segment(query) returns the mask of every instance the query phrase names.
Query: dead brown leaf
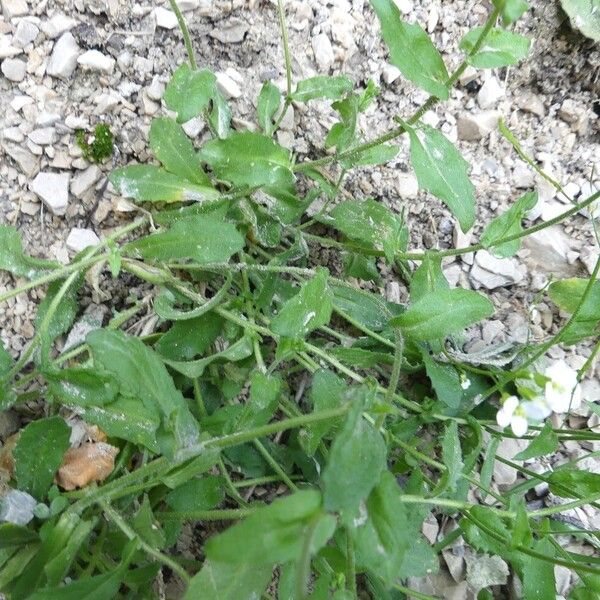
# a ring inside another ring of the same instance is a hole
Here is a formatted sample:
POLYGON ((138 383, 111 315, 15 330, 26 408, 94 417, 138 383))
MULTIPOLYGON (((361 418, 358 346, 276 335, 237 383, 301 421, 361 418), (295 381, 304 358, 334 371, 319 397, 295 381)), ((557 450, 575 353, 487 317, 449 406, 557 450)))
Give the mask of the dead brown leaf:
POLYGON ((72 448, 66 452, 61 466, 56 477, 56 482, 59 486, 68 491, 84 487, 93 482, 101 482, 109 476, 114 468, 114 460, 120 449, 103 442, 85 444, 77 448, 72 448))

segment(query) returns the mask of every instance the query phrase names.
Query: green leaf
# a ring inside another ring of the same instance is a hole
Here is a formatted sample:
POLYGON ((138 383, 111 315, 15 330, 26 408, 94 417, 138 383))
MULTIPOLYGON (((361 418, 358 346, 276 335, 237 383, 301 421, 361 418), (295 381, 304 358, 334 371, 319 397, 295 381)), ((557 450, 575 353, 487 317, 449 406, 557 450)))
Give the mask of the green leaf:
POLYGON ((356 94, 352 94, 345 99, 334 102, 332 106, 340 115, 341 120, 333 125, 326 138, 325 143, 326 148, 337 147, 337 151, 341 152, 347 149, 355 140, 358 113, 360 112, 360 96, 356 94))
MULTIPOLYGON (((525 59, 529 52, 531 45, 531 40, 521 35, 499 28, 492 28, 488 34, 481 48, 474 54, 468 58, 468 63, 477 68, 495 68, 514 65, 525 59)), ((484 28, 477 27, 467 33, 460 43, 460 49, 467 53, 471 53, 484 28)))
POLYGON ((215 87, 212 98, 212 107, 209 116, 209 121, 218 138, 222 139, 228 137, 230 133, 232 114, 231 109, 220 91, 215 87))
POLYGON ((397 580, 399 571, 402 566, 406 553, 410 550, 411 540, 407 534, 408 524, 408 518, 405 505, 400 500, 400 490, 393 475, 386 470, 382 475, 381 480, 368 497, 366 504, 366 512, 368 516, 364 523, 358 526, 355 532, 357 563, 380 577, 389 588, 397 580))
POLYGON ((199 115, 203 110, 207 108, 214 94, 216 87, 216 78, 213 73, 207 70, 194 71, 186 64, 182 64, 175 72, 165 90, 164 99, 166 105, 169 109, 178 113, 178 122, 183 123, 199 115))
POLYGON ((155 345, 155 349, 163 356, 171 360, 180 361, 191 360, 195 357, 206 352, 218 337, 223 327, 223 318, 213 312, 193 319, 177 321, 161 338, 155 345))
POLYGON ((441 266, 441 258, 438 254, 426 253, 424 258, 419 267, 414 271, 410 286, 410 299, 413 304, 428 294, 449 289, 449 284, 444 275, 441 266))
POLYGON ((493 305, 489 299, 473 291, 460 288, 441 290, 424 296, 410 307, 401 315, 392 319, 391 325, 401 327, 405 335, 417 340, 427 341, 443 339, 448 336, 461 331, 471 325, 491 316, 494 311, 493 305))
MULTIPOLYGON (((77 295, 82 283, 82 278, 78 278, 63 295, 56 310, 50 320, 43 333, 42 342, 45 352, 57 337, 67 332, 71 327, 77 314, 78 308, 77 295)), ((59 293, 65 281, 61 280, 53 281, 49 286, 45 297, 39 305, 35 321, 35 327, 37 331, 42 332, 42 324, 45 320, 49 309, 54 299, 59 293)))
POLYGON ((7 374, 14 365, 14 361, 12 357, 4 347, 0 341, 0 378, 7 374))
MULTIPOLYGON (((524 600, 543 600, 556 597, 556 586, 554 566, 551 559, 549 561, 537 559, 528 555, 523 555, 522 562, 523 596, 524 600)), ((549 539, 545 538, 534 543, 532 549, 538 553, 548 557, 550 559, 554 558, 556 550, 549 539)))
POLYGON ((335 309, 342 311, 356 321, 364 326, 377 332, 382 331, 389 324, 389 319, 398 312, 398 305, 387 302, 379 295, 355 288, 349 285, 344 285, 333 282, 329 285, 333 292, 334 296, 333 300, 335 309))
POLYGON ((459 409, 463 394, 463 390, 461 386, 461 379, 456 367, 447 363, 441 363, 434 360, 427 351, 423 351, 422 355, 427 374, 439 400, 452 409, 459 409))
POLYGON ((197 424, 189 409, 187 404, 180 391, 176 389, 173 381, 158 355, 137 338, 129 337, 120 332, 103 329, 92 332, 87 336, 87 342, 90 347, 94 362, 113 374, 120 384, 121 392, 139 399, 153 414, 157 408, 162 415, 164 432, 160 432, 159 441, 164 454, 171 457, 185 455, 186 451, 196 446, 199 437, 197 424))
POLYGON ((59 587, 41 589, 28 596, 28 600, 112 600, 117 597, 122 581, 123 575, 122 571, 114 571, 91 577, 85 577, 59 587))
POLYGON ((290 152, 268 137, 258 133, 248 132, 233 132, 225 139, 211 140, 204 145, 200 152, 200 159, 205 163, 211 166, 218 179, 227 181, 238 187, 248 187, 253 188, 264 187, 268 189, 275 188, 290 194, 294 193, 294 184, 295 178, 292 171, 290 152))
POLYGON ((405 125, 410 137, 411 145, 411 160, 420 187, 426 190, 444 202, 459 222, 462 230, 466 232, 473 226, 475 219, 475 189, 468 176, 469 165, 463 158, 450 141, 439 131, 427 125, 422 124, 417 128, 405 125))
POLYGON ((318 519, 311 545, 311 551, 314 552, 324 545, 332 534, 336 524, 335 519, 329 515, 320 516, 321 506, 321 494, 315 490, 302 490, 284 498, 277 500, 270 505, 259 509, 244 520, 209 540, 205 547, 207 557, 211 560, 236 564, 250 564, 258 566, 279 564, 298 559, 303 549, 305 533, 313 520, 318 519))
POLYGON ((4 225, 0 225, 0 271, 6 271, 17 277, 23 277, 31 279, 47 270, 50 270, 58 266, 55 262, 34 258, 24 254, 22 246, 21 236, 15 227, 4 225))
POLYGON ((325 98, 336 100, 340 99, 347 93, 351 92, 353 87, 352 81, 343 74, 338 76, 318 76, 306 79, 298 82, 295 92, 292 93, 291 100, 298 102, 306 102, 314 99, 325 98))
POLYGON ((261 597, 272 577, 272 566, 258 567, 251 563, 233 565, 206 559, 200 572, 193 577, 183 600, 213 600, 217 598, 221 600, 255 600, 261 597))
POLYGON ((494 5, 500 12, 505 26, 509 25, 516 21, 521 17, 523 13, 529 9, 529 5, 523 0, 493 0, 494 5))
POLYGON ((171 118, 162 117, 152 120, 149 137, 150 146, 157 159, 161 162, 166 170, 200 186, 212 187, 210 180, 204 171, 191 141, 185 133, 182 127, 171 118))
POLYGON ((145 496, 141 506, 137 512, 131 519, 131 524, 133 528, 138 534, 141 539, 151 546, 159 549, 164 547, 165 543, 165 536, 163 531, 155 519, 148 497, 145 496))
POLYGON ((554 453, 557 449, 559 444, 558 436, 554 432, 550 422, 546 422, 539 434, 531 441, 527 448, 514 456, 514 460, 522 461, 554 453))
POLYGON ((446 100, 449 95, 447 84, 448 78, 448 73, 441 56, 426 33, 419 25, 408 23, 402 20, 400 13, 393 0, 370 0, 381 24, 382 36, 390 51, 390 62, 398 68, 404 76, 419 87, 442 100, 446 100))
POLYGON ((251 376, 250 391, 249 397, 236 420, 235 431, 241 431, 264 425, 269 422, 277 410, 282 384, 281 380, 276 377, 267 375, 259 371, 255 371, 251 376))
POLYGON ((132 198, 138 201, 165 202, 169 203, 190 201, 199 202, 212 202, 220 199, 220 193, 208 185, 198 185, 158 167, 150 165, 131 165, 112 171, 109 176, 110 183, 126 198, 132 198))
POLYGON ((328 285, 328 272, 324 269, 318 269, 316 275, 308 282, 303 284, 297 294, 285 303, 279 312, 271 321, 271 328, 277 335, 289 338, 300 339, 305 337, 312 331, 319 327, 328 323, 331 316, 333 304, 333 295, 328 285))
POLYGON ((344 363, 353 366, 359 367, 365 369, 373 368, 379 365, 386 364, 393 364, 393 355, 390 353, 380 352, 376 352, 357 347, 337 347, 329 350, 330 354, 344 363))
POLYGON ((598 8, 598 4, 597 0, 561 0, 562 7, 569 17, 574 28, 579 30, 586 36, 596 41, 600 41, 600 14, 598 8))
POLYGON ((537 192, 529 192, 524 195, 513 204, 507 211, 490 221, 482 234, 480 242, 484 248, 491 248, 492 253, 497 256, 503 258, 511 256, 517 253, 521 245, 521 240, 517 239, 497 245, 497 242, 507 237, 521 233, 523 229, 521 223, 527 212, 534 208, 538 201, 538 196, 537 192))
POLYGON ((406 240, 406 233, 403 220, 400 216, 393 213, 385 205, 372 199, 368 199, 363 201, 347 200, 336 205, 327 215, 320 217, 320 221, 336 228, 349 238, 365 244, 371 248, 384 251, 389 261, 393 261, 395 254, 404 248, 406 240))
MULTIPOLYGON (((587 298, 575 319, 564 334, 562 339, 563 343, 572 344, 577 342, 586 337, 598 335, 600 320, 600 281, 595 281, 587 298)), ((567 313, 573 314, 581 302, 589 280, 581 278, 572 278, 554 282, 549 287, 549 296, 556 305, 567 313)))
MULTIPOLYGON (((335 408, 341 405, 343 394, 347 387, 345 382, 331 371, 322 369, 314 372, 312 385, 310 393, 310 401, 315 412, 335 408)), ((300 431, 299 438, 301 444, 306 453, 310 456, 314 455, 322 439, 336 424, 338 419, 317 422, 300 431)))
POLYGON ((274 128, 274 119, 281 104, 281 94, 278 88, 267 80, 263 85, 257 103, 257 109, 258 123, 264 133, 268 136, 272 135, 274 128))
POLYGON ((175 511, 181 512, 199 510, 210 510, 221 504, 224 498, 224 480, 220 477, 212 475, 208 475, 201 478, 192 479, 181 486, 169 492, 165 498, 165 501, 169 507, 175 511))
POLYGON ((249 337, 245 336, 221 351, 204 358, 188 362, 163 359, 163 362, 185 376, 193 379, 202 376, 206 368, 214 362, 235 362, 243 360, 253 353, 252 341, 249 337))
POLYGON ((245 245, 244 237, 238 232, 234 224, 224 221, 218 221, 207 215, 197 215, 175 223, 165 232, 152 234, 125 245, 124 251, 139 258, 166 260, 189 258, 201 263, 220 262, 227 262, 232 255, 240 251, 245 245))
POLYGON ((7 522, 0 524, 0 550, 25 545, 39 540, 37 533, 23 526, 7 522))
POLYGON ((600 491, 600 474, 569 468, 568 467, 559 469, 551 473, 549 480, 550 491, 558 496, 572 498, 585 497, 597 495, 600 491), (568 495, 571 491, 573 495, 568 495))
POLYGON ((138 399, 120 395, 114 402, 100 406, 86 406, 81 415, 86 422, 97 425, 101 429, 110 437, 126 440, 134 444, 143 446, 154 453, 159 453, 159 446, 157 442, 157 431, 161 425, 161 420, 158 408, 144 404, 138 399))
POLYGON ((399 151, 399 146, 388 144, 380 144, 380 145, 352 155, 348 158, 341 161, 342 166, 346 169, 349 169, 356 166, 377 165, 388 163, 390 161, 395 158, 399 151))
POLYGON ((13 452, 15 463, 15 477, 20 489, 27 492, 37 499, 42 500, 52 484, 55 474, 62 462, 65 453, 69 447, 70 429, 61 417, 50 417, 31 422, 22 431, 13 452))
POLYGON ((73 367, 66 369, 45 372, 44 376, 47 381, 50 392, 63 404, 69 404, 77 406, 100 406, 112 402, 115 398, 119 389, 116 381, 110 374, 101 372, 96 369, 81 367, 73 367))
POLYGON ((451 492, 455 490, 462 471, 463 465, 461 445, 458 433, 458 426, 456 421, 452 421, 446 426, 442 442, 442 460, 447 469, 444 475, 444 489, 448 488, 451 492))
POLYGON ((385 442, 378 431, 367 421, 362 416, 366 399, 367 389, 361 386, 360 388, 350 388, 351 396, 347 400, 351 402, 352 406, 343 426, 332 445, 327 463, 321 478, 324 494, 324 503, 326 510, 333 512, 344 511, 355 514, 358 510, 361 501, 366 498, 379 481, 381 472, 385 468, 387 451, 385 442))

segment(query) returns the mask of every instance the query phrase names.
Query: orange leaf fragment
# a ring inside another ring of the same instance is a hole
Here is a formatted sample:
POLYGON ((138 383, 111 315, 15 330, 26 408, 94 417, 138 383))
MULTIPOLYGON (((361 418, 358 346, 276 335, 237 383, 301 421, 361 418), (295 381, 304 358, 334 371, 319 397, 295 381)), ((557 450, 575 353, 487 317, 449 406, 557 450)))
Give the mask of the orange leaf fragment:
POLYGON ((68 491, 84 487, 93 482, 100 482, 107 478, 113 470, 115 458, 119 452, 118 448, 103 442, 85 444, 77 448, 71 448, 66 452, 61 466, 56 476, 56 481, 59 486, 68 491))

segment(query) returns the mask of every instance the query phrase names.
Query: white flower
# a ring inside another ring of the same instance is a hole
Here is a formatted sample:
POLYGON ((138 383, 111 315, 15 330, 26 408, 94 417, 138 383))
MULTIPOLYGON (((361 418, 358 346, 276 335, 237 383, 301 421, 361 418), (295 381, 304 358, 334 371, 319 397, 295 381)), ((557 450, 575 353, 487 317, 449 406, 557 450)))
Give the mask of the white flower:
POLYGON ((549 380, 545 386, 545 397, 547 405, 556 413, 565 413, 572 409, 576 409, 580 407, 582 398, 581 389, 577 377, 577 372, 566 364, 564 361, 556 361, 546 369, 545 375, 549 380))
POLYGON ((520 437, 526 434, 528 427, 528 421, 524 410, 519 400, 516 396, 510 396, 504 400, 503 404, 496 417, 498 425, 503 428, 510 426, 515 436, 520 437))
POLYGON ((537 422, 542 421, 552 414, 552 409, 548 405, 544 397, 540 396, 527 402, 522 405, 528 420, 537 422))
POLYGON ((471 380, 463 373, 461 373, 461 381, 460 385, 463 390, 468 390, 471 385, 471 380))

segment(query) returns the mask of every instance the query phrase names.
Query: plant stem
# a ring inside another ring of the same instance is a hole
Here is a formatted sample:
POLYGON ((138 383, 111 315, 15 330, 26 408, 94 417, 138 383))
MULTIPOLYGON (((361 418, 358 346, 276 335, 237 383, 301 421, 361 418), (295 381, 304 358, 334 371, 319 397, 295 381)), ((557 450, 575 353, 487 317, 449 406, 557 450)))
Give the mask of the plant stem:
POLYGON ((355 560, 354 541, 348 528, 346 528, 346 579, 347 589, 350 593, 352 600, 357 600, 357 595, 356 568, 355 560))
POLYGON ((128 539, 132 540, 136 539, 144 551, 155 559, 171 569, 189 586, 191 579, 187 572, 175 560, 155 549, 145 542, 126 522, 122 516, 105 501, 101 501, 100 504, 104 512, 124 534, 128 539))
MULTIPOLYGON (((300 163, 294 166, 294 171, 304 171, 312 168, 346 160, 380 145, 386 142, 391 141, 405 133, 405 127, 401 125, 380 136, 369 142, 364 143, 338 154, 311 161, 300 163)), ((494 9, 490 14, 483 29, 475 43, 465 59, 453 73, 449 77, 446 82, 447 87, 453 86, 469 65, 469 58, 478 52, 492 28, 495 24, 499 15, 499 9, 494 9)), ((439 98, 431 95, 426 102, 408 119, 408 124, 414 124, 429 110, 439 102, 439 98)))
POLYGON ((254 513, 257 508, 249 507, 233 509, 198 510, 184 511, 173 511, 157 512, 155 515, 157 519, 166 521, 175 520, 210 521, 217 521, 238 520, 248 516, 254 513))
POLYGON ((169 0, 172 9, 176 16, 184 41, 191 69, 196 71, 197 67, 197 64, 189 31, 186 22, 178 5, 176 0, 169 0))
MULTIPOLYGON (((292 75, 291 56, 289 46, 289 36, 285 17, 284 2, 283 0, 277 0, 277 5, 278 15, 281 32, 286 72, 286 82, 287 96, 290 97, 292 93, 292 75)), ((287 106, 284 105, 284 111, 287 110, 287 106)))
POLYGON ((308 524, 306 530, 301 553, 298 562, 296 577, 296 598, 299 600, 305 600, 307 597, 307 592, 308 582, 310 575, 311 557, 311 553, 314 536, 322 514, 317 513, 308 524))

